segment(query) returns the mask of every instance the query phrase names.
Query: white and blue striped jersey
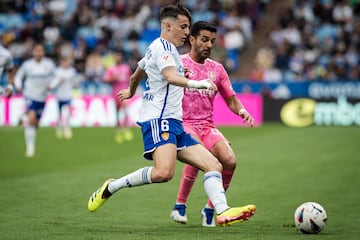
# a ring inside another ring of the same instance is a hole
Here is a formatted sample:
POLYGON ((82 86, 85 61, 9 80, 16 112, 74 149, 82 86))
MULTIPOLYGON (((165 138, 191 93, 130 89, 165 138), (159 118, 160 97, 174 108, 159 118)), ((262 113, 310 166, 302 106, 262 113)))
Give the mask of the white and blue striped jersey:
POLYGON ((60 66, 56 68, 55 72, 55 76, 53 80, 51 81, 50 86, 51 88, 55 88, 55 93, 58 99, 58 100, 62 101, 71 100, 73 87, 75 86, 77 78, 77 73, 74 67, 69 67, 65 68, 60 66))
POLYGON ((168 83, 167 81, 163 79, 161 72, 164 68, 171 66, 176 67, 178 74, 182 76, 184 75, 184 68, 177 48, 171 43, 161 38, 157 38, 151 43, 147 49, 144 57, 138 62, 138 66, 146 72, 147 76, 146 85, 143 94, 141 114, 138 122, 143 122, 155 119, 166 119, 173 118, 182 121, 182 99, 184 92, 183 87, 176 86, 168 83))
POLYGON ((50 59, 46 58, 42 58, 40 62, 37 62, 32 58, 25 61, 16 72, 14 80, 16 88, 21 88, 23 85, 23 94, 26 98, 37 101, 45 101, 48 91, 48 87, 51 81, 54 76, 55 70, 55 66, 54 62, 50 59))
POLYGON ((4 47, 0 44, 0 80, 2 77, 2 73, 3 75, 4 70, 11 70, 13 67, 14 69, 14 64, 12 55, 9 50, 4 47))

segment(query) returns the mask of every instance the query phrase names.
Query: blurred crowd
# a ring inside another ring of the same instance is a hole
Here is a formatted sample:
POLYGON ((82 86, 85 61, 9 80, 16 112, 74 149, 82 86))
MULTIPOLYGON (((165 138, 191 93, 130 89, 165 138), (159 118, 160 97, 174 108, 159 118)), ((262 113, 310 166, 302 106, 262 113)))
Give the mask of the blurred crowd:
MULTIPOLYGON (((47 56, 58 62, 59 58, 68 57, 73 58, 74 65, 80 76, 80 84, 84 93, 103 93, 109 90, 102 81, 105 70, 114 63, 113 52, 121 52, 126 62, 134 69, 138 60, 142 57, 148 45, 154 38, 158 37, 160 32, 159 15, 161 7, 168 4, 180 2, 189 8, 193 16, 193 21, 204 20, 215 23, 218 27, 219 38, 212 57, 223 63, 230 74, 239 67, 239 55, 252 39, 253 32, 262 13, 266 8, 266 4, 271 0, 190 0, 186 1, 156 0, 8 0, 1 0, 0 5, 0 29, 3 45, 9 49, 14 57, 15 65, 18 66, 31 56, 31 50, 34 43, 40 41, 44 43, 47 56)), ((180 51, 185 52, 189 46, 184 46, 180 51)))
POLYGON ((255 62, 255 68, 252 72, 250 78, 253 81, 275 82, 290 81, 288 82, 321 80, 328 81, 341 81, 350 80, 359 81, 360 79, 360 1, 356 0, 292 0, 290 1, 283 1, 283 5, 275 25, 268 36, 269 44, 258 50, 255 62))
MULTIPOLYGON (((106 69, 115 63, 114 53, 122 53, 124 60, 134 70, 137 62, 143 55, 148 44, 160 34, 159 13, 162 6, 172 3, 181 3, 187 6, 192 13, 194 21, 203 20, 215 23, 218 28, 217 46, 213 50, 212 58, 223 63, 233 80, 237 77, 233 75, 240 66, 239 56, 251 43, 261 17, 267 10, 267 5, 272 0, 190 0, 186 1, 158 0, 1 0, 0 5, 0 33, 3 45, 9 49, 14 57, 15 65, 18 66, 31 56, 31 50, 34 43, 40 41, 44 43, 47 56, 57 62, 62 57, 71 57, 78 73, 82 93, 107 93, 111 91, 109 86, 102 81, 106 69)), ((248 78, 253 81, 271 82, 323 80, 327 81, 360 80, 360 0, 290 0, 276 3, 282 4, 282 9, 276 16, 276 23, 268 34, 268 42, 257 53, 254 63, 255 67, 248 78)), ((190 46, 186 45, 179 51, 186 52, 190 46)))

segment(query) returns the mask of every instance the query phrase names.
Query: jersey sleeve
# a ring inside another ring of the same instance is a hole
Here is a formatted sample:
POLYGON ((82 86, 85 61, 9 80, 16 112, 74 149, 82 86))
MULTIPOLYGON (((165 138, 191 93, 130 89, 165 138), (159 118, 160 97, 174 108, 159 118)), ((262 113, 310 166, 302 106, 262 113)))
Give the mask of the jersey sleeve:
POLYGON ((11 54, 9 54, 6 62, 5 67, 6 70, 10 70, 14 68, 14 63, 13 58, 11 54))
POLYGON ((55 88, 60 84, 61 78, 58 68, 57 70, 56 68, 54 76, 51 80, 50 78, 50 82, 49 86, 51 89, 55 88))
POLYGON ((176 67, 176 63, 173 55, 171 51, 165 50, 158 50, 158 53, 156 57, 156 63, 160 71, 161 72, 164 68, 172 66, 176 67))
POLYGON ((26 62, 23 64, 22 64, 16 72, 14 79, 14 84, 17 89, 22 88, 23 83, 22 83, 25 76, 26 62))
POLYGON ((50 80, 55 77, 56 71, 56 67, 55 63, 51 60, 49 58, 48 62, 49 60, 49 68, 50 66, 49 76, 50 80))
POLYGON ((139 64, 137 64, 139 68, 145 71, 145 58, 144 57, 137 63, 139 64))
POLYGON ((114 68, 110 67, 105 71, 103 81, 106 82, 111 82, 111 80, 110 80, 113 74, 113 69, 114 68))
POLYGON ((225 99, 235 95, 235 91, 233 89, 231 82, 227 73, 223 66, 219 64, 218 66, 219 78, 219 82, 218 89, 221 96, 225 99))

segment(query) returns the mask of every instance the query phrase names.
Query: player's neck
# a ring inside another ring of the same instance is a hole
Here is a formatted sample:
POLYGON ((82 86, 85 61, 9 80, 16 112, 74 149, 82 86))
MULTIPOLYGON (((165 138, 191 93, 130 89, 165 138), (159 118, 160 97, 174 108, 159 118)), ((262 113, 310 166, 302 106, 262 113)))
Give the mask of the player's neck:
POLYGON ((175 43, 171 38, 171 37, 164 33, 163 32, 160 36, 160 38, 161 38, 171 43, 176 46, 175 43))
POLYGON ((200 64, 204 64, 205 63, 205 59, 197 57, 197 55, 191 51, 190 51, 189 55, 191 59, 195 62, 200 64))

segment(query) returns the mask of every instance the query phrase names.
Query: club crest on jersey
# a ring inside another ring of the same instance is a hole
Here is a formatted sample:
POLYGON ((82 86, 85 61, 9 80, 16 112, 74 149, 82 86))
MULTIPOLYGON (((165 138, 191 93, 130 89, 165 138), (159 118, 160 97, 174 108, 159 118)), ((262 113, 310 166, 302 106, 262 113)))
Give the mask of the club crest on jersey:
POLYGON ((169 139, 169 133, 167 132, 162 132, 161 135, 162 139, 166 141, 169 139))
POLYGON ((167 62, 169 59, 169 55, 167 54, 165 55, 163 55, 162 58, 164 62, 167 62))

